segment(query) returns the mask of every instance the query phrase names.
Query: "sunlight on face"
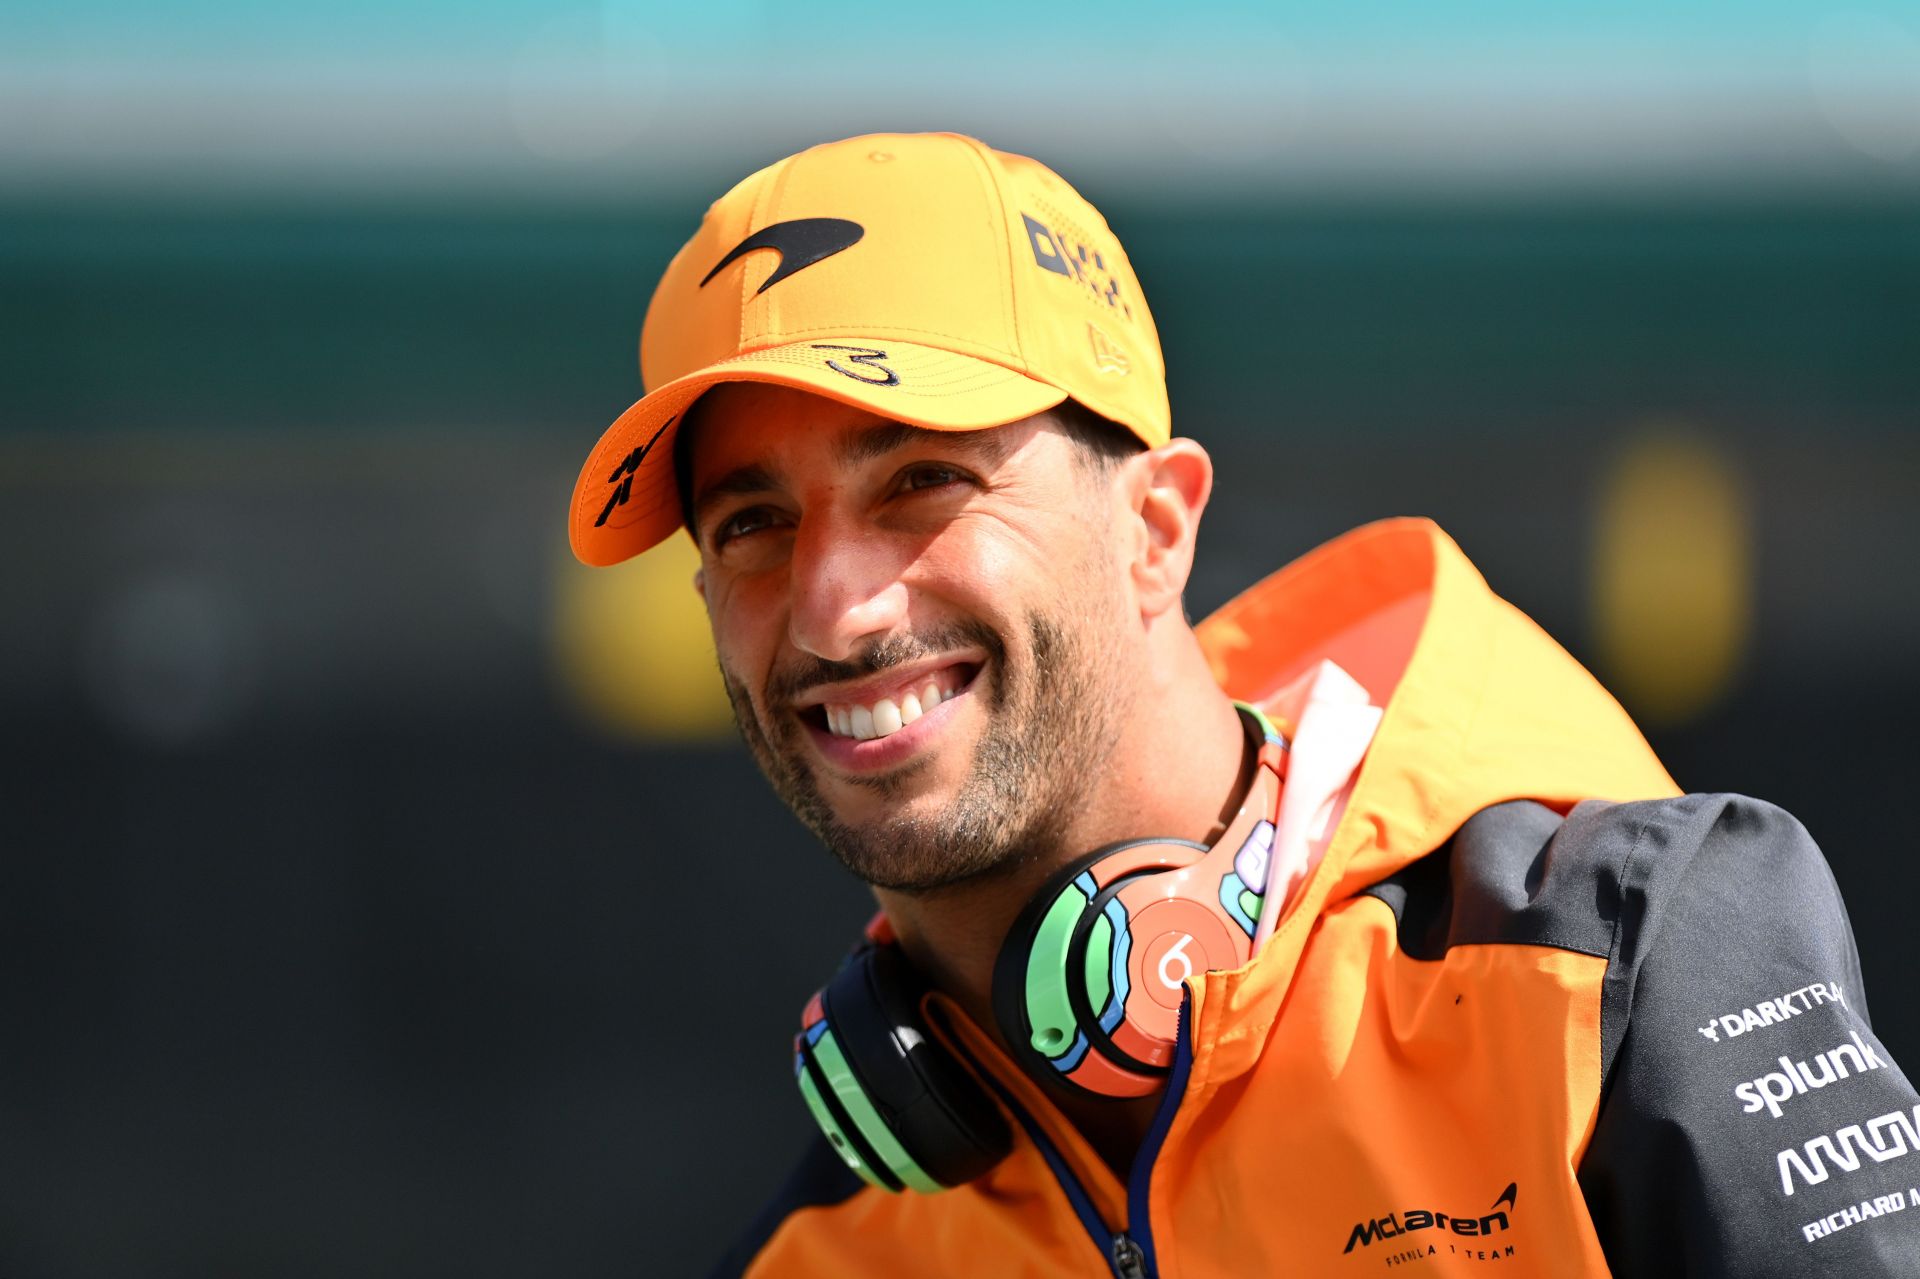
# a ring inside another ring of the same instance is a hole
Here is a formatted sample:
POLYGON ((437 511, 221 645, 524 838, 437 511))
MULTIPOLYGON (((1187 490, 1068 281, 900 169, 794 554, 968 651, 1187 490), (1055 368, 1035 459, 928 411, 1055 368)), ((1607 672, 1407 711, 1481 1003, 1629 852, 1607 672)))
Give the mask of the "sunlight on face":
POLYGON ((1047 415, 976 432, 924 432, 802 391, 735 383, 709 391, 688 429, 696 536, 701 548, 703 588, 736 724, 780 796, 850 869, 871 884, 921 892, 1051 853, 1076 798, 1097 776, 1132 682, 1119 677, 1136 630, 1129 625, 1108 489, 1047 415))

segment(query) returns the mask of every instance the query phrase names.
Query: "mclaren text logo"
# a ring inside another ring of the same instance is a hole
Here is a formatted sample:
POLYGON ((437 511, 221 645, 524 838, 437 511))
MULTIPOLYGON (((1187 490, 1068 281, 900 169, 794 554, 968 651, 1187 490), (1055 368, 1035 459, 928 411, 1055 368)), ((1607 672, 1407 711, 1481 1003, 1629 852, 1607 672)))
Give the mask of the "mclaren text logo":
POLYGON ((1484 1237, 1507 1231, 1510 1226, 1509 1213, 1514 1210, 1518 1183, 1510 1183, 1494 1202, 1491 1211, 1483 1215, 1450 1213, 1428 1208, 1409 1208, 1357 1223, 1352 1228, 1343 1253, 1352 1253, 1356 1247, 1365 1248, 1379 1241, 1393 1240, 1427 1230, 1469 1237, 1484 1237))
POLYGON ((1849 1124, 1830 1135, 1818 1136, 1800 1146, 1778 1151, 1777 1163, 1783 1191, 1788 1196, 1794 1195, 1796 1178, 1808 1187, 1827 1181, 1836 1169, 1848 1174, 1860 1170, 1863 1156, 1876 1165, 1920 1151, 1920 1104, 1909 1111, 1895 1110, 1862 1123, 1849 1124))

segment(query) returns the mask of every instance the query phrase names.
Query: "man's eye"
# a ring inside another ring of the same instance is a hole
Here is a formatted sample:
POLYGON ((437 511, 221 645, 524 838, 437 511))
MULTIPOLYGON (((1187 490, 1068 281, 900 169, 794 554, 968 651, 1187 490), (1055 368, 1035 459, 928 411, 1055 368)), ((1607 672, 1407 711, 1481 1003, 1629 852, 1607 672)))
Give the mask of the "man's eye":
POLYGON ((750 507, 737 512, 723 520, 715 527, 712 537, 715 546, 723 546, 737 538, 750 535, 772 526, 774 519, 773 513, 766 507, 750 507))
POLYGON ((936 464, 926 464, 913 467, 904 472, 900 486, 907 490, 935 488, 962 481, 965 474, 956 467, 936 464))

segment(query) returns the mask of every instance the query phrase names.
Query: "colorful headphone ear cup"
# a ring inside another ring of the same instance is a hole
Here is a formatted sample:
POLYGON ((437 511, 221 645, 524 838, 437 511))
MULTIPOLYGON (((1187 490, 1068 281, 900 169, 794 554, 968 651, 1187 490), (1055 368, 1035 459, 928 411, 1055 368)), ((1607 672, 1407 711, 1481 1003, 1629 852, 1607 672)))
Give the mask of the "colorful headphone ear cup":
POLYGON ((890 1192, 903 1189, 898 1177, 873 1148, 848 1110, 847 1091, 858 1092, 836 1038, 824 1018, 810 1024, 795 1040, 795 1075, 797 1085, 821 1132, 847 1167, 870 1184, 890 1192))
POLYGON ((830 983, 821 998, 828 1030, 810 1046, 857 1141, 836 1142, 845 1158, 849 1148, 887 1175, 874 1181, 891 1189, 907 1186, 927 1193, 966 1183, 996 1165, 1012 1147, 1007 1122, 980 1083, 929 1032, 919 1007, 926 988, 896 946, 863 947, 830 983))
MULTIPOLYGON (((1139 1096, 1156 1089, 1167 1068, 1137 1061, 1118 1048, 1108 1034, 1125 999, 1124 964, 1127 941, 1124 911, 1102 909, 1118 879, 1102 888, 1095 867, 1109 858, 1153 845, 1207 852, 1206 846, 1179 839, 1130 840, 1093 852, 1058 871, 1028 903, 1009 930, 996 961, 992 991, 994 1012, 1005 1039, 1030 1070, 1099 1096, 1139 1096), (1120 983, 1112 979, 1116 966, 1123 970, 1120 983)), ((1132 873, 1150 873, 1167 867, 1146 867, 1132 873)))

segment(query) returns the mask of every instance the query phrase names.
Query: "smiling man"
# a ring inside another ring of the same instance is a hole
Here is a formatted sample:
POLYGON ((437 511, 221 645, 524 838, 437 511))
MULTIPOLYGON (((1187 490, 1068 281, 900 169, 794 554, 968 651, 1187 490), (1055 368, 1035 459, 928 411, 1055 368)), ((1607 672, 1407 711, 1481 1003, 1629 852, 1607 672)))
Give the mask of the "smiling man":
MULTIPOLYGON (((737 720, 764 771, 794 811, 853 872, 879 888, 920 895, 1004 871, 1023 854, 1083 837, 1074 797, 1113 763, 1133 708, 1126 647, 1147 642, 1117 584, 1107 540, 1086 533, 1121 519, 1128 488, 1110 483, 1119 459, 1110 429, 1090 424, 1069 435, 1056 409, 1001 428, 959 433, 909 427, 829 399, 765 383, 718 386, 690 414, 677 448, 697 461, 687 485, 704 565, 700 576, 737 720)), ((1207 477, 1204 455, 1189 446, 1170 450, 1144 483, 1182 479, 1192 493, 1146 493, 1175 520, 1175 539, 1207 477)), ((1229 769, 1239 754, 1239 731, 1230 710, 1216 727, 1229 769)), ((1220 703, 1203 661, 1190 674, 1220 703)), ((1176 585, 1148 616, 1153 621, 1178 597, 1176 585)))
POLYGON ((1790 816, 1741 796, 1682 796, 1619 707, 1566 653, 1488 588, 1443 533, 1421 520, 1360 529, 1286 567, 1195 628, 1180 605, 1214 475, 1204 448, 1172 435, 1159 342, 1137 278, 1103 218, 1048 168, 955 135, 883 135, 818 146, 753 175, 714 204, 655 292, 641 340, 647 395, 611 426, 582 468, 570 514, 573 548, 588 563, 613 564, 686 528, 740 734, 791 810, 879 900, 865 940, 802 1013, 794 1076, 822 1137, 718 1272, 758 1276, 1361 1274, 1388 1265, 1540 1275, 1910 1273, 1920 1224, 1920 1099, 1872 1034, 1845 914, 1818 850, 1790 816))

